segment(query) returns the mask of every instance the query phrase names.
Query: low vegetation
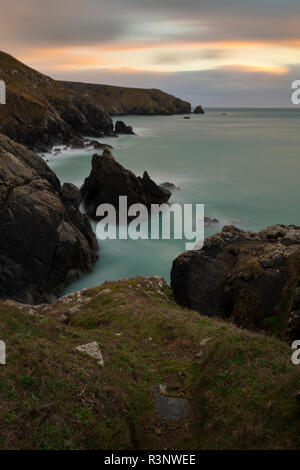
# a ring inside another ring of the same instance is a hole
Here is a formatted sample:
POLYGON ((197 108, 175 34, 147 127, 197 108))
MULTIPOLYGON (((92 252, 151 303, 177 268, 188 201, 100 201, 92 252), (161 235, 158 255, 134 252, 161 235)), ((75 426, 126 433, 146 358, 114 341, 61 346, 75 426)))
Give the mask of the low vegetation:
POLYGON ((0 448, 5 449, 267 449, 300 449, 299 426, 300 418, 295 397, 300 387, 299 368, 290 363, 291 351, 288 345, 278 339, 240 329, 230 323, 202 316, 195 312, 178 307, 173 300, 169 287, 158 278, 137 278, 106 283, 96 288, 63 298, 53 304, 31 307, 9 301, 0 303, 0 339, 7 343, 7 365, 0 365, 0 448), (170 421, 159 416, 156 410, 153 387, 159 384, 167 384, 167 396, 186 398, 191 408, 191 416, 181 421, 170 421), (74 350, 78 346, 97 341, 104 359, 104 368, 92 357, 74 350))

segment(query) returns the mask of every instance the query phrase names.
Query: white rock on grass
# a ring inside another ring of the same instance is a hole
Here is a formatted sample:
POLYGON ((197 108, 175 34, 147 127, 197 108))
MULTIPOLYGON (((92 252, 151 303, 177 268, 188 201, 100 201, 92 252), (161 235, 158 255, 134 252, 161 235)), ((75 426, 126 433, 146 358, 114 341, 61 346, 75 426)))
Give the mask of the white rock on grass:
POLYGON ((101 291, 100 290, 99 295, 107 295, 112 293, 112 290, 110 289, 105 289, 101 291))
POLYGON ((83 345, 79 346, 75 348, 78 352, 83 352, 96 359, 99 365, 103 367, 104 366, 104 362, 103 357, 98 344, 97 342, 93 342, 83 345))

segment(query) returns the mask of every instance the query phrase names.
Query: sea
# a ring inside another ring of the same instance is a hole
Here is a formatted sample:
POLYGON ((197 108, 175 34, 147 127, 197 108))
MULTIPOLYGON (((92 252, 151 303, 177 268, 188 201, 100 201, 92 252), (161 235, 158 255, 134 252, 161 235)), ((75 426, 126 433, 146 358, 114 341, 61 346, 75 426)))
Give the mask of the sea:
MULTIPOLYGON (((204 115, 191 115, 191 119, 184 119, 184 115, 162 116, 123 116, 114 120, 122 119, 135 130, 136 136, 126 135, 115 138, 96 139, 114 146, 113 155, 126 168, 141 176, 145 170, 156 183, 171 182, 181 189, 173 192, 170 203, 191 204, 204 204, 205 216, 218 219, 219 223, 205 227, 205 238, 221 230, 224 225, 233 224, 243 229, 256 231, 273 224, 300 224, 300 109, 208 108, 204 115)), ((116 280, 140 275, 144 276, 161 275, 169 282, 172 261, 185 250, 186 240, 129 240, 108 240, 99 242, 99 258, 93 270, 67 287, 65 293, 95 286, 107 280, 116 280)), ((63 150, 58 154, 43 155, 51 169, 55 172, 62 183, 70 182, 80 187, 90 172, 92 156, 95 150, 63 150)), ((96 223, 91 223, 96 231, 96 223)))

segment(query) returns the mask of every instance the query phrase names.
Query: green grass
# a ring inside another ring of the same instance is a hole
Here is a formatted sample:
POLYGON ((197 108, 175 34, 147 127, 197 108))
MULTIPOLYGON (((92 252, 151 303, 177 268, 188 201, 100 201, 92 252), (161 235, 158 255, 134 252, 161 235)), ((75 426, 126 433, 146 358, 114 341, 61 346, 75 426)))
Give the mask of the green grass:
POLYGON ((105 284, 87 292, 88 302, 83 304, 80 311, 72 315, 70 323, 65 325, 58 321, 59 316, 77 304, 75 300, 69 304, 57 302, 33 315, 4 302, 0 304, 0 338, 7 342, 7 366, 0 366, 0 449, 261 449, 300 449, 299 427, 300 419, 294 396, 300 388, 299 368, 290 363, 291 350, 288 345, 278 339, 242 330, 228 323, 205 317, 176 305, 168 288, 164 286, 162 295, 158 292, 156 280, 152 280, 154 288, 149 286, 149 280, 140 278, 105 284), (168 395, 184 397, 190 402, 192 415, 183 422, 175 423, 161 419, 155 411, 153 386, 161 383, 167 384, 168 395), (104 358, 105 367, 101 369, 93 358, 75 351, 76 346, 97 340, 104 358), (99 294, 103 289, 110 289, 112 293, 105 295, 99 294), (212 338, 202 347, 199 343, 206 338, 212 338), (194 357, 201 349, 203 353, 199 360, 194 357))

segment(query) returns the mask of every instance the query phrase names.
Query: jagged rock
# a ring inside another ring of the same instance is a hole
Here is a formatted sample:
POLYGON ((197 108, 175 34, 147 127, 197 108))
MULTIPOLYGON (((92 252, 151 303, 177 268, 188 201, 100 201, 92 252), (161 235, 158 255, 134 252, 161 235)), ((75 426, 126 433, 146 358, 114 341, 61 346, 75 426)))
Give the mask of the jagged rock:
POLYGON ((132 127, 131 126, 127 126, 123 121, 117 121, 115 125, 115 132, 119 134, 124 134, 135 135, 135 134, 132 127))
POLYGON ((168 201, 172 194, 167 190, 158 186, 150 178, 146 171, 142 178, 134 176, 134 173, 126 169, 117 162, 109 150, 105 150, 102 155, 95 154, 92 159, 92 169, 88 178, 86 178, 81 190, 82 199, 87 213, 91 218, 96 219, 96 212, 99 205, 105 203, 109 203, 113 205, 118 213, 119 201, 119 196, 127 196, 128 206, 137 203, 145 204, 148 208, 152 204, 159 204, 168 201))
POLYGON ((241 326, 252 328, 268 328, 277 323, 282 325, 280 333, 286 334, 290 311, 294 330, 298 332, 296 325, 298 305, 294 298, 298 299, 297 281, 300 274, 300 227, 276 225, 267 228, 258 233, 244 231, 233 226, 225 226, 221 232, 206 239, 202 249, 184 253, 174 260, 171 275, 171 285, 176 301, 180 304, 198 311, 203 314, 211 316, 215 315, 232 319, 241 326))
POLYGON ((86 344, 82 345, 75 348, 78 352, 82 352, 89 355, 90 356, 97 360, 98 364, 103 367, 104 366, 104 362, 103 357, 98 344, 97 342, 93 342, 86 344))
POLYGON ((214 218, 210 218, 205 216, 204 218, 204 222, 205 226, 209 226, 216 225, 220 223, 218 219, 214 218))
POLYGON ((61 187, 58 179, 41 158, 21 145, 14 142, 5 136, 0 135, 0 222, 1 226, 0 239, 0 298, 9 298, 29 304, 54 300, 68 283, 91 268, 97 259, 97 243, 87 216, 81 214, 78 207, 80 198, 79 190, 73 185, 67 184, 61 187))
POLYGON ((205 114, 205 113, 201 105, 200 105, 196 107, 193 112, 195 114, 205 114))

